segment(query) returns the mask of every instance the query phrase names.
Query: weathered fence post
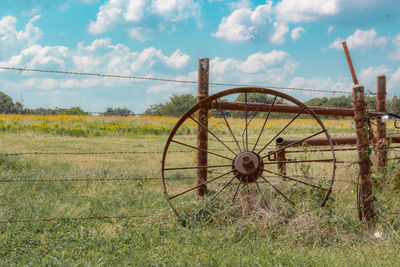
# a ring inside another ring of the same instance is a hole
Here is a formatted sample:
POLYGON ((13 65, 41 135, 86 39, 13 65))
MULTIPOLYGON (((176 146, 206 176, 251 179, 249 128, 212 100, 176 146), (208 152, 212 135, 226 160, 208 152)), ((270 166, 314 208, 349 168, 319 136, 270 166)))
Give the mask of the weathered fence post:
MULTIPOLYGON (((199 58, 198 75, 198 94, 197 101, 199 102, 208 96, 209 92, 209 58, 199 58)), ((208 162, 207 154, 208 146, 208 134, 207 129, 198 124, 197 129, 197 147, 202 150, 197 150, 197 167, 207 166, 208 162)), ((208 127, 208 107, 204 107, 199 109, 197 113, 197 119, 203 126, 208 127)), ((196 185, 204 183, 207 179, 207 168, 206 167, 202 168, 197 168, 196 185)), ((199 196, 204 196, 208 186, 204 185, 196 188, 196 194, 199 196)))
MULTIPOLYGON (((286 162, 285 164, 286 158, 286 152, 284 149, 276 153, 276 157, 278 173, 285 175, 287 174, 286 169, 286 162)), ((278 138, 276 142, 276 149, 278 150, 285 146, 280 144, 279 143, 283 140, 282 138, 278 138)))
POLYGON ((364 87, 361 85, 355 85, 353 89, 354 117, 356 129, 356 135, 357 141, 356 141, 358 152, 358 156, 360 187, 360 193, 361 219, 369 222, 373 219, 375 215, 373 207, 374 195, 373 197, 371 178, 370 176, 371 172, 371 163, 369 155, 369 144, 368 123, 368 119, 366 111, 366 105, 364 91, 364 87))
MULTIPOLYGON (((377 166, 380 171, 384 170, 387 164, 387 150, 386 152, 387 145, 386 126, 386 122, 382 122, 382 120, 378 118, 377 127, 377 143, 376 150, 377 148, 376 158, 376 162, 377 166)), ((386 75, 381 75, 377 77, 377 112, 386 112, 386 75)))

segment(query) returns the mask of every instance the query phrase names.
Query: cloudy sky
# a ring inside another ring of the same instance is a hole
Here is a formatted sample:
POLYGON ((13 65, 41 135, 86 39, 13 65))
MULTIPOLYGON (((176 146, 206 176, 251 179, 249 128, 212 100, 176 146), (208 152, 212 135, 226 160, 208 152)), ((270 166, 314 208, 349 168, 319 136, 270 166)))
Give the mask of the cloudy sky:
MULTIPOLYGON (((400 0, 276 0, 272 1, 166 0, 0 0, 0 66, 53 70, 153 77, 169 79, 197 80, 197 58, 208 57, 211 61, 210 81, 218 82, 350 91, 352 82, 341 45, 342 40, 347 41, 360 82, 369 90, 375 90, 376 75, 387 74, 389 95, 400 95, 400 0)), ((196 85, 122 79, 47 74, 0 70, 0 89, 28 107, 69 107, 78 105, 89 111, 102 111, 107 107, 126 107, 141 113, 152 104, 164 102, 174 93, 196 93, 196 85)), ((284 91, 302 100, 323 94, 284 91)), ((213 86, 209 90, 214 93, 228 88, 213 86)))

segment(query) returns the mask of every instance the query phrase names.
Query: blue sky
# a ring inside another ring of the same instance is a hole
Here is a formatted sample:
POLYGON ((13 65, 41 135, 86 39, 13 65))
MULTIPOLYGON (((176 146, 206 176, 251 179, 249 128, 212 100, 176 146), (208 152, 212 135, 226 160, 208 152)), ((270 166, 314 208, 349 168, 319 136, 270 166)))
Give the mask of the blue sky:
MULTIPOLYGON (((33 68, 65 71, 155 77, 170 79, 197 80, 197 58, 208 57, 211 61, 210 80, 217 82, 310 88, 329 90, 351 90, 352 82, 341 45, 342 39, 347 41, 359 80, 369 90, 375 90, 376 75, 387 74, 389 96, 400 95, 400 0, 277 0, 273 1, 159 0, 0 0, 0 66, 33 68)), ((126 107, 137 112, 142 112, 151 105, 167 101, 169 96, 176 93, 196 93, 196 85, 159 82, 6 71, 0 71, 0 89, 28 107, 69 107, 78 105, 89 111, 103 111, 107 107, 126 107)), ((325 94, 284 91, 302 100, 325 94)), ((213 93, 229 88, 213 86, 209 89, 213 93)))

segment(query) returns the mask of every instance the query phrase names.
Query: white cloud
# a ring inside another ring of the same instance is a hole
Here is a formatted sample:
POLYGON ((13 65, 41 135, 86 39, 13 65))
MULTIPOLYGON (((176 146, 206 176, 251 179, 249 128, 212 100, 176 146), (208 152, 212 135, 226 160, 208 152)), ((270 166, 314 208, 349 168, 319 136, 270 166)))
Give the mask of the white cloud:
POLYGON ((392 72, 390 68, 385 65, 381 65, 376 67, 371 67, 365 68, 360 71, 359 77, 360 83, 366 86, 367 87, 373 87, 376 83, 377 76, 382 75, 382 74, 386 75, 392 72))
POLYGON ((292 39, 292 40, 296 40, 300 38, 301 36, 305 31, 306 30, 302 27, 297 27, 291 31, 291 35, 290 35, 292 39))
POLYGON ((242 6, 234 10, 228 17, 224 17, 219 25, 218 30, 213 36, 224 39, 230 42, 239 42, 248 41, 255 38, 259 36, 266 35, 270 18, 272 6, 272 1, 267 1, 266 5, 259 5, 253 11, 250 7, 242 6))
MULTIPOLYGON (((80 43, 75 50, 70 49, 62 46, 46 46, 34 45, 21 51, 18 55, 13 56, 7 61, 0 62, 0 65, 11 67, 23 67, 56 70, 63 70, 79 72, 87 72, 122 75, 159 76, 165 76, 165 73, 173 71, 180 70, 188 64, 191 57, 178 49, 170 55, 165 55, 161 49, 156 49, 152 47, 147 48, 142 51, 132 51, 127 46, 120 44, 113 44, 110 39, 98 39, 87 45, 80 43)), ((83 87, 89 87, 93 85, 101 85, 107 87, 132 83, 132 80, 122 79, 117 80, 100 78, 96 79, 83 79, 77 76, 76 80, 63 77, 56 77, 53 85, 62 88, 71 88, 72 86, 83 87)), ((47 89, 53 88, 48 80, 39 80, 35 85, 34 80, 30 80, 32 82, 24 84, 30 88, 35 86, 47 89)), ((23 72, 29 76, 38 75, 35 73, 23 72)))
POLYGON ((236 83, 256 84, 267 85, 278 84, 283 82, 285 78, 292 74, 299 64, 286 52, 279 50, 274 50, 268 53, 263 53, 261 52, 249 55, 246 60, 241 61, 233 58, 223 59, 217 57, 211 60, 210 65, 210 72, 213 76, 213 80, 220 82, 224 82, 228 81, 236 83))
MULTIPOLYGON (((295 77, 289 82, 288 87, 299 88, 321 89, 331 91, 345 91, 352 92, 352 83, 346 76, 341 79, 335 80, 330 77, 317 77, 308 79, 303 77, 295 77)), ((326 93, 322 92, 306 92, 308 91, 300 93, 298 92, 293 92, 293 94, 297 94, 296 98, 297 97, 301 97, 308 96, 312 98, 326 96, 326 93)), ((335 95, 330 95, 333 96, 335 95)))
POLYGON ((0 19, 0 59, 3 58, 3 59, 8 58, 23 49, 33 45, 40 39, 43 34, 41 30, 38 27, 34 26, 34 22, 41 18, 39 14, 30 20, 25 26, 25 30, 17 30, 16 26, 17 22, 16 18, 12 16, 6 16, 0 19))
POLYGON ((373 66, 361 70, 360 75, 360 79, 361 83, 365 85, 366 88, 372 91, 376 91, 376 85, 378 75, 385 75, 387 78, 387 92, 399 95, 398 94, 400 86, 400 68, 394 71, 389 67, 385 65, 380 65, 375 67, 373 66))
MULTIPOLYGON (((94 34, 99 34, 104 33, 118 26, 129 29, 129 36, 139 40, 143 39, 143 32, 138 32, 138 29, 142 29, 149 28, 149 25, 158 30, 165 29, 169 25, 183 21, 193 17, 200 25, 200 5, 193 0, 109 0, 100 7, 95 21, 90 22, 88 29, 89 33, 94 34)), ((146 38, 150 37, 146 34, 146 38)))
POLYGON ((325 16, 331 16, 337 14, 339 11, 339 0, 300 0, 302 1, 294 0, 283 0, 276 5, 276 13, 279 20, 295 23, 315 21, 325 16))
POLYGON ((286 23, 275 21, 273 24, 274 28, 274 32, 271 37, 270 40, 271 43, 276 44, 283 44, 285 40, 285 37, 287 33, 289 30, 287 23, 286 23))
POLYGON ((10 67, 19 67, 38 68, 45 67, 58 70, 64 69, 66 63, 66 59, 69 51, 67 47, 60 46, 56 46, 52 47, 48 46, 43 47, 39 45, 34 45, 30 47, 22 50, 19 55, 12 56, 9 60, 4 62, 0 62, 3 65, 10 67))
MULTIPOLYGON (((256 6, 253 10, 252 6, 252 2, 248 0, 241 0, 228 4, 233 10, 229 16, 223 17, 219 25, 217 32, 213 34, 216 37, 224 39, 230 42, 247 42, 259 38, 269 36, 269 41, 276 44, 280 44, 284 43, 286 33, 288 32, 290 24, 294 24, 308 22, 323 22, 329 24, 328 33, 332 32, 336 24, 355 25, 369 25, 378 23, 384 21, 394 21, 399 15, 400 5, 400 1, 396 0, 288 0, 284 0, 276 1, 266 0, 266 4, 256 6), (254 13, 258 13, 260 20, 254 21, 254 13), (272 24, 274 29, 272 33, 270 24, 272 24)), ((298 26, 293 33, 293 40, 301 36, 299 34, 304 32, 298 26)), ((382 39, 376 39, 380 45, 386 41, 382 39)))
POLYGON ((395 95, 399 95, 400 81, 400 68, 398 68, 395 72, 391 74, 387 83, 388 91, 389 92, 393 91, 394 89, 398 89, 395 91, 395 95))
POLYGON ((151 12, 159 15, 170 21, 175 22, 187 19, 192 16, 198 19, 200 16, 200 8, 199 4, 192 0, 153 0, 151 6, 151 12))
POLYGON ((114 26, 122 21, 123 14, 123 10, 129 10, 127 7, 128 3, 127 0, 110 0, 99 8, 97 15, 96 21, 90 23, 88 29, 89 33, 96 34, 104 33, 110 29, 114 26))
POLYGON ((134 27, 136 28, 131 28, 128 32, 129 37, 136 40, 143 41, 149 40, 154 35, 154 31, 150 28, 142 27, 134 27))
POLYGON ((397 34, 393 41, 394 46, 396 47, 396 51, 391 55, 391 58, 398 60, 400 60, 400 34, 397 34))
POLYGON ((397 0, 300 0, 282 0, 274 6, 277 20, 289 22, 293 23, 322 21, 331 22, 336 24, 357 23, 364 23, 368 24, 372 21, 379 22, 377 21, 387 20, 387 15, 396 18, 399 12, 400 2, 397 0))
MULTIPOLYGON (((378 35, 374 28, 373 28, 369 30, 363 30, 357 29, 354 34, 346 38, 346 42, 349 48, 349 49, 353 49, 361 47, 371 48, 376 47, 380 47, 385 46, 387 42, 387 38, 385 37, 378 37, 378 35)), ((343 40, 342 38, 338 38, 333 42, 331 43, 329 47, 332 48, 338 49, 342 49, 342 44, 343 40)))

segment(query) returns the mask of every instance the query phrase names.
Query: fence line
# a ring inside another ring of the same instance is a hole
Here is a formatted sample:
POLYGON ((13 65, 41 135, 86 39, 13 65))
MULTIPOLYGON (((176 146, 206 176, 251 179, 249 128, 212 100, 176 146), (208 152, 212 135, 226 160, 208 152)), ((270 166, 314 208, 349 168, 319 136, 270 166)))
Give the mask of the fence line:
POLYGON ((73 221, 77 221, 98 220, 103 220, 107 219, 114 220, 124 219, 143 218, 147 218, 151 217, 160 216, 163 214, 156 215, 152 214, 147 214, 145 215, 141 215, 119 216, 100 216, 78 217, 59 217, 47 218, 33 219, 11 220, 0 220, 0 224, 10 224, 21 223, 42 222, 52 222, 67 221, 65 222, 73 221))
MULTIPOLYGON (((177 83, 194 84, 198 84, 198 81, 188 80, 181 80, 161 78, 154 77, 138 76, 124 75, 102 74, 98 73, 76 72, 49 70, 29 68, 13 67, 8 67, 0 66, 0 69, 7 70, 23 71, 34 72, 46 73, 59 74, 76 75, 81 76, 90 76, 101 77, 114 78, 131 79, 144 80, 157 81, 177 83)), ((328 93, 337 94, 352 94, 352 91, 336 90, 327 90, 306 88, 288 87, 283 87, 264 85, 239 84, 233 83, 227 83, 209 82, 209 85, 220 86, 225 86, 232 87, 230 86, 239 87, 264 87, 272 89, 283 90, 297 91, 316 92, 328 93)))

